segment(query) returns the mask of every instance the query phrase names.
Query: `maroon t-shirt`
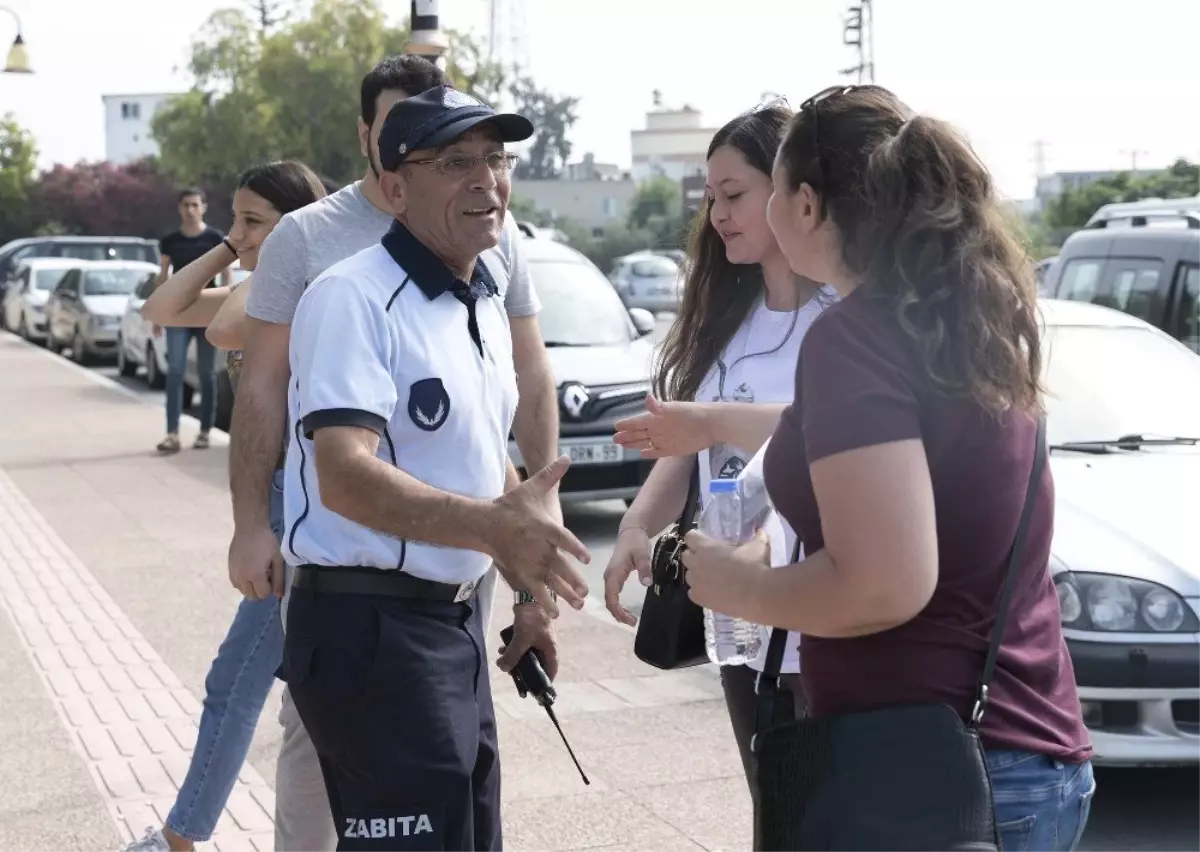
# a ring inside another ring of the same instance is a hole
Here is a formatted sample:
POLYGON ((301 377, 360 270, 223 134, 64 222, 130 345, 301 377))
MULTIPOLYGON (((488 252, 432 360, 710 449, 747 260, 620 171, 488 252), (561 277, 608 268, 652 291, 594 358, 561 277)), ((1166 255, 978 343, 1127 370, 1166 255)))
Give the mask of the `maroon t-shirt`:
MULTIPOLYGON (((808 463, 847 450, 913 438, 922 439, 929 462, 935 503, 939 569, 935 592, 924 610, 906 624, 874 635, 852 638, 802 637, 801 676, 813 716, 844 713, 909 702, 941 702, 969 716, 995 616, 1002 580, 1021 512, 1033 459, 1036 421, 1018 412, 995 417, 972 400, 939 395, 920 365, 914 345, 886 304, 858 290, 816 320, 801 346, 794 403, 785 411, 765 457, 765 478, 773 503, 797 532, 810 555, 825 546, 808 463)), ((1082 718, 1072 664, 1062 633, 1057 595, 1048 569, 1054 514, 1054 482, 1048 465, 1040 480, 1034 510, 981 733, 988 746, 1031 750, 1071 762, 1089 759, 1092 749, 1082 718)))

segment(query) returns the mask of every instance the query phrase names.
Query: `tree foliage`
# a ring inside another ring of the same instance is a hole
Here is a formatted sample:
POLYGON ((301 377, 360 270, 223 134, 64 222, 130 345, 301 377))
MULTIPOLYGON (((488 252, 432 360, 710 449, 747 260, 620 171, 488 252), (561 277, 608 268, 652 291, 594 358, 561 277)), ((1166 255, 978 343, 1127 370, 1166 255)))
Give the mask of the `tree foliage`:
MULTIPOLYGON (((258 161, 281 158, 299 158, 335 184, 345 184, 360 176, 365 167, 356 133, 361 79, 383 56, 399 54, 410 36, 406 25, 389 25, 380 0, 315 0, 307 16, 297 13, 281 16, 279 3, 266 3, 274 27, 265 27, 242 8, 215 12, 193 42, 189 67, 195 81, 191 90, 162 108, 152 122, 164 167, 177 181, 229 186, 241 170, 258 161)), ((451 46, 448 74, 456 85, 488 102, 495 102, 508 84, 503 69, 487 60, 479 46, 465 34, 448 32, 451 46)))
POLYGON ((1093 213, 1106 203, 1130 202, 1148 198, 1177 198, 1197 195, 1200 191, 1200 165, 1179 158, 1173 165, 1163 172, 1135 176, 1127 172, 1086 185, 1078 189, 1069 189, 1050 202, 1045 210, 1045 222, 1049 228, 1057 230, 1071 230, 1082 228, 1093 213))
POLYGON ((72 167, 57 165, 42 175, 30 195, 29 218, 35 232, 45 234, 119 235, 157 237, 169 229, 176 216, 176 193, 173 184, 152 158, 117 167, 109 162, 81 163, 72 167))
POLYGON ((628 223, 632 229, 647 228, 653 220, 680 216, 682 205, 681 189, 678 184, 663 176, 656 176, 644 182, 639 186, 630 204, 628 212, 628 223))
POLYGON ((26 235, 31 225, 29 214, 29 198, 35 184, 37 151, 35 141, 31 134, 19 125, 12 113, 0 117, 0 244, 26 235))
POLYGON ((533 79, 525 75, 517 75, 510 84, 509 91, 516 111, 530 119, 536 129, 533 139, 513 174, 518 179, 552 179, 560 177, 570 157, 572 146, 568 137, 577 117, 578 98, 567 96, 560 97, 538 87, 533 79))

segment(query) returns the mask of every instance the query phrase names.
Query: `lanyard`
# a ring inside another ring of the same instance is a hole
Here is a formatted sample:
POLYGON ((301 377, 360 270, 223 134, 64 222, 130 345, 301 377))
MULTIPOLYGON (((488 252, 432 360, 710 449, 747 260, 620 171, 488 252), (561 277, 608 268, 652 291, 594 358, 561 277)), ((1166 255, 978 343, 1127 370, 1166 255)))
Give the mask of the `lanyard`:
POLYGON ((752 353, 746 354, 745 349, 748 344, 751 329, 747 329, 746 339, 743 344, 743 354, 727 365, 723 358, 718 358, 716 364, 718 372, 718 392, 714 401, 723 402, 727 401, 725 394, 725 382, 732 369, 743 362, 752 358, 774 354, 784 347, 796 329, 799 315, 803 305, 792 311, 791 321, 787 331, 774 347, 752 353))

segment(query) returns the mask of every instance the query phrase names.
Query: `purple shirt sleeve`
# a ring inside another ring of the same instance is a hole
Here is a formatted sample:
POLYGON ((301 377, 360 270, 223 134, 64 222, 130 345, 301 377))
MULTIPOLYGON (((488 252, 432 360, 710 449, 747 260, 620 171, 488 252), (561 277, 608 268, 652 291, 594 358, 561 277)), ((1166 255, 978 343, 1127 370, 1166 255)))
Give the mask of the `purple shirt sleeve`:
POLYGON ((799 364, 797 396, 802 399, 802 428, 809 463, 851 449, 921 437, 918 401, 910 381, 913 353, 897 338, 894 329, 876 328, 872 311, 852 310, 845 302, 836 306, 816 321, 803 342, 799 364))

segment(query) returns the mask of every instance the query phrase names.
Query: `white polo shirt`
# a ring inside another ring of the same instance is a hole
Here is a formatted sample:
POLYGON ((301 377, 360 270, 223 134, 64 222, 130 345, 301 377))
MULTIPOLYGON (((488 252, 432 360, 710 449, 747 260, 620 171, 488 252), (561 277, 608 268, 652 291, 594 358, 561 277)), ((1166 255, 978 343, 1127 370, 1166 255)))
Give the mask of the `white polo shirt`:
POLYGON ((285 468, 285 528, 282 551, 290 565, 355 566, 402 570, 420 578, 454 584, 479 580, 490 568, 491 558, 479 552, 404 540, 353 522, 323 507, 314 456, 313 433, 323 427, 353 425, 371 429, 381 435, 377 457, 436 489, 480 499, 493 499, 503 494, 508 457, 508 439, 518 399, 509 324, 503 297, 508 285, 507 265, 496 249, 483 253, 468 287, 398 221, 381 242, 331 267, 314 281, 300 300, 291 326, 289 407, 291 432, 285 468), (475 324, 462 297, 474 302, 475 324))

